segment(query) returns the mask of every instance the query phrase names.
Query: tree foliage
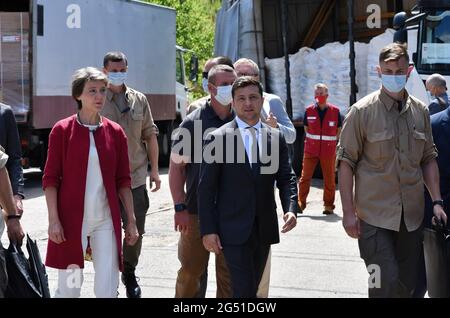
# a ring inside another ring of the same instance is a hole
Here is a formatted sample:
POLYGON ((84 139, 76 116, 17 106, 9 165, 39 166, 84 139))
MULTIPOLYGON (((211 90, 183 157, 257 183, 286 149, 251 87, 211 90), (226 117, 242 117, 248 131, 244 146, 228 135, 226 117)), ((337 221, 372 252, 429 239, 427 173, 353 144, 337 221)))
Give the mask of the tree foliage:
MULTIPOLYGON (((187 49, 194 51, 199 59, 200 72, 201 72, 205 61, 213 55, 214 45, 215 15, 221 4, 221 0, 146 0, 146 2, 153 3, 174 8, 177 12, 176 23, 176 32, 177 44, 187 49)), ((198 97, 201 90, 200 84, 194 90, 194 97, 198 97)), ((186 66, 190 67, 188 62, 186 66)))

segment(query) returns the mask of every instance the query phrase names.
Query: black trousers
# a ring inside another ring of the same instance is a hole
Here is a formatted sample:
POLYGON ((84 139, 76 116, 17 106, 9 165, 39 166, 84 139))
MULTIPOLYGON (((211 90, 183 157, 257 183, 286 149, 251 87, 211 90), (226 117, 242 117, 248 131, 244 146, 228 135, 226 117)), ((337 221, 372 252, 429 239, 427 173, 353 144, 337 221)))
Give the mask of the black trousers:
POLYGON ((270 248, 270 245, 266 244, 261 244, 258 235, 257 227, 255 225, 248 241, 242 245, 223 245, 223 251, 231 277, 233 293, 233 298, 256 298, 257 289, 263 273, 270 248))
MULTIPOLYGON (((145 233, 145 226, 146 214, 149 208, 149 199, 147 190, 145 184, 137 188, 132 189, 134 211, 136 219, 136 224, 139 234, 139 238, 135 245, 129 246, 123 239, 124 274, 134 274, 135 269, 138 264, 138 261, 141 253, 142 241, 143 236, 145 233)), ((127 224, 127 217, 124 209, 121 204, 121 210, 123 225, 124 230, 127 224)))
POLYGON ((361 257, 364 261, 370 274, 369 281, 369 298, 380 297, 385 298, 398 297, 407 298, 412 297, 416 286, 419 261, 421 253, 423 238, 423 228, 421 227, 414 231, 408 232, 402 217, 400 232, 385 229, 373 226, 361 220, 360 226, 361 234, 359 241, 358 241, 361 257))
MULTIPOLYGON (((7 278, 8 280, 7 274, 5 256, 5 251, 0 241, 0 298, 4 298, 7 286, 7 278)), ((1 223, 3 221, 1 220, 0 220, 1 223)))

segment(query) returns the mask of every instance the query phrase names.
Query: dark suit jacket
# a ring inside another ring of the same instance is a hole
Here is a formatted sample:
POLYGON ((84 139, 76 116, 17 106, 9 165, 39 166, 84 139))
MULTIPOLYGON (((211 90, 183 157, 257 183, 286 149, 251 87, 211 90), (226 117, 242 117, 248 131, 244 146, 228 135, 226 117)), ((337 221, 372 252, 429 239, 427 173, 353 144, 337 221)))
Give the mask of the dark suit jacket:
POLYGON ((428 107, 430 115, 433 115, 438 113, 448 108, 450 102, 449 101, 448 96, 447 94, 443 94, 442 96, 435 97, 432 101, 428 107))
MULTIPOLYGON (((254 175, 248 162, 236 163, 238 147, 244 147, 235 119, 211 133, 212 141, 205 143, 204 152, 213 141, 222 138, 223 142, 219 150, 223 150, 221 158, 223 163, 218 162, 210 163, 205 162, 205 157, 201 166, 198 193, 200 227, 201 235, 212 234, 218 234, 223 245, 241 245, 247 241, 251 233, 256 216, 258 220, 257 229, 260 244, 273 244, 279 242, 279 233, 274 192, 274 186, 275 180, 279 191, 283 211, 297 214, 299 210, 297 199, 297 186, 295 176, 289 163, 287 146, 283 135, 263 123, 263 128, 268 132, 266 142, 262 141, 263 153, 275 155, 278 151, 280 158, 272 158, 272 163, 279 159, 279 166, 275 173, 254 175), (234 162, 225 162, 231 150, 234 150, 234 162), (225 140, 233 135, 233 149, 226 148, 231 146, 225 140)), ((261 163, 261 169, 269 167, 270 163, 261 163)))
MULTIPOLYGON (((438 151, 437 163, 438 163, 440 178, 440 187, 441 195, 444 201, 444 209, 447 214, 450 212, 450 108, 431 116, 431 123, 434 142, 438 151)), ((433 214, 432 202, 428 192, 426 191, 425 200, 425 212, 424 225, 427 227, 431 227, 431 221, 433 214)))
POLYGON ((10 107, 4 104, 0 103, 0 144, 5 150, 5 152, 9 157, 6 167, 8 171, 12 189, 14 195, 19 195, 23 196, 23 191, 24 183, 22 166, 21 161, 21 145, 17 126, 14 115, 10 107))

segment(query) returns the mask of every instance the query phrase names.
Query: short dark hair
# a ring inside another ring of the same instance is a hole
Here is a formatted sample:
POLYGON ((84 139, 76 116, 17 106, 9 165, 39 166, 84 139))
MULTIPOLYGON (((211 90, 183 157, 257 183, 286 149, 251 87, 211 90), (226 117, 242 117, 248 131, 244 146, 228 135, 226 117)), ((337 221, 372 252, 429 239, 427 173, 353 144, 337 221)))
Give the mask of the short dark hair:
POLYGON ((232 61, 229 57, 223 56, 217 56, 212 59, 212 62, 216 65, 227 65, 234 69, 234 66, 232 61))
POLYGON ((232 97, 234 98, 236 90, 240 88, 242 88, 250 86, 254 86, 258 87, 259 92, 262 97, 263 95, 263 88, 261 82, 260 82, 252 77, 248 76, 245 76, 238 78, 234 83, 232 87, 232 97))
POLYGON ((72 79, 72 96, 77 103, 79 111, 82 107, 82 103, 77 98, 81 96, 83 92, 85 85, 88 81, 101 81, 105 83, 105 87, 108 83, 107 76, 102 72, 98 69, 93 67, 87 67, 79 69, 73 74, 72 79))
POLYGON ((126 66, 128 65, 126 56, 124 53, 117 51, 113 52, 109 52, 104 56, 103 63, 104 68, 106 68, 109 62, 119 62, 124 61, 126 66))
POLYGON ((409 64, 409 57, 406 44, 396 42, 387 45, 380 51, 379 58, 379 62, 399 61, 398 60, 404 56, 409 64))
POLYGON ((227 65, 221 64, 220 64, 212 67, 208 73, 208 82, 214 84, 215 86, 216 82, 215 83, 217 73, 227 72, 230 73, 234 73, 235 75, 235 72, 233 68, 227 65))

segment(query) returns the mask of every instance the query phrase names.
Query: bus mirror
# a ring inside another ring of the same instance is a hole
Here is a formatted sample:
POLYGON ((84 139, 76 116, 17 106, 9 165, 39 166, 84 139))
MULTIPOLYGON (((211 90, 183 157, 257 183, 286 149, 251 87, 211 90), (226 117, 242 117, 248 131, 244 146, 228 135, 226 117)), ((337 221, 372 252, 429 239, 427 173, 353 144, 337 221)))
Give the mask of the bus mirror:
POLYGON ((393 42, 406 43, 407 41, 407 33, 406 26, 407 14, 404 12, 400 12, 396 14, 395 15, 393 19, 393 28, 396 30, 394 34, 393 41, 393 42))
POLYGON ((193 82, 197 82, 198 66, 198 57, 195 55, 193 55, 190 60, 190 71, 189 80, 193 82))
POLYGON ((393 42, 403 43, 407 43, 407 32, 406 28, 402 28, 402 29, 395 31, 393 38, 393 42))
POLYGON ((406 19, 407 21, 407 16, 406 12, 400 12, 396 14, 395 15, 393 19, 393 28, 396 30, 401 30, 405 25, 406 19))

